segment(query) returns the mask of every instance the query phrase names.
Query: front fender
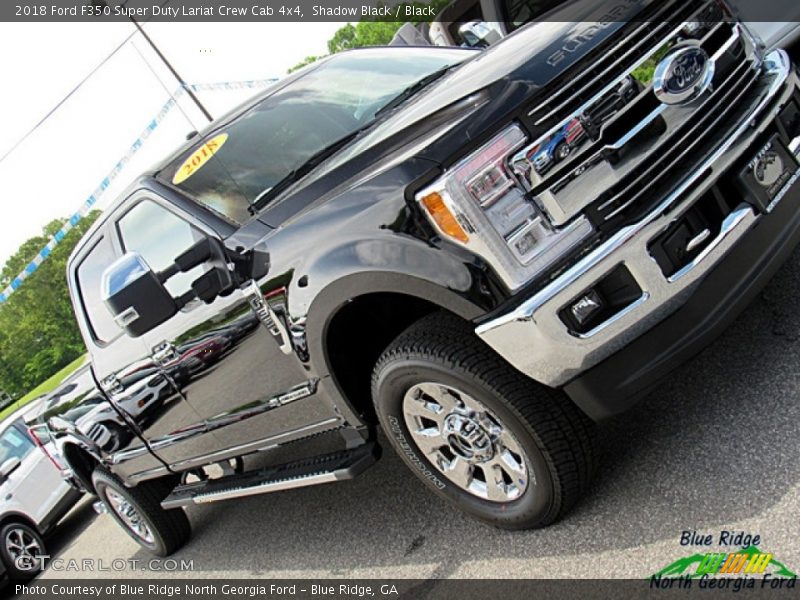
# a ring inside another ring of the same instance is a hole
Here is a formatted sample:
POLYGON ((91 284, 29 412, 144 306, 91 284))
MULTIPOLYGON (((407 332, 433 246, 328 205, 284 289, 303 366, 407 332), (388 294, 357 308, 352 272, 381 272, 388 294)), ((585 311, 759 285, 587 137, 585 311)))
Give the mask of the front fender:
POLYGON ((358 297, 379 293, 394 293, 422 299, 469 320, 473 320, 486 312, 491 303, 491 297, 483 282, 483 274, 479 269, 449 254, 413 238, 403 240, 373 239, 357 241, 342 245, 323 257, 310 269, 311 277, 323 282, 307 309, 307 335, 310 358, 322 378, 330 374, 325 348, 326 331, 331 320, 342 307, 358 297))
POLYGON ((409 199, 415 188, 430 180, 438 171, 429 161, 409 159, 386 170, 371 173, 363 181, 329 192, 301 210, 295 206, 283 207, 280 202, 271 212, 282 211, 291 216, 268 231, 251 231, 252 225, 227 242, 230 247, 252 247, 256 242, 268 249, 271 257, 271 271, 257 283, 271 311, 270 320, 280 320, 282 325, 276 329, 276 342, 297 357, 309 374, 318 378, 326 394, 349 422, 358 422, 340 401, 341 394, 328 384, 332 369, 326 350, 326 333, 334 316, 352 300, 368 295, 388 293, 409 296, 442 308, 471 321, 493 309, 501 300, 502 290, 488 268, 478 257, 437 237, 409 199))
POLYGON ((51 430, 51 434, 59 454, 66 463, 68 467, 74 471, 74 465, 70 464, 67 458, 69 448, 73 446, 92 458, 97 464, 101 464, 108 467, 112 464, 108 459, 108 455, 92 440, 79 432, 70 432, 62 430, 56 431, 51 430))

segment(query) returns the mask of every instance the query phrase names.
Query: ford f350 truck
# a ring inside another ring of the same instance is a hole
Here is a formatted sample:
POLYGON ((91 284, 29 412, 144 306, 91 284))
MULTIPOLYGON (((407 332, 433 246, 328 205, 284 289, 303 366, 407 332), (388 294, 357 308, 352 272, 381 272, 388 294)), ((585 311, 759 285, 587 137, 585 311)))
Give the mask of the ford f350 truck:
POLYGON ((100 218, 75 249, 68 265, 69 288, 98 391, 124 424, 111 445, 100 446, 64 415, 51 414, 46 427, 76 481, 96 494, 132 538, 156 554, 170 554, 190 537, 185 506, 352 478, 376 461, 383 438, 432 491, 483 522, 509 530, 545 526, 564 516, 588 488, 596 464, 595 422, 623 411, 721 332, 765 284, 799 240, 800 95, 796 71, 783 51, 764 52, 745 27, 731 19, 723 1, 624 2, 610 13, 602 2, 571 3, 572 23, 557 15, 521 28, 484 51, 449 48, 372 48, 330 56, 287 78, 213 124, 140 180, 100 218), (548 169, 536 168, 536 154, 571 123, 582 132, 548 169), (308 453, 320 436, 333 436, 340 443, 328 453, 308 453), (283 458, 252 467, 250 459, 275 454, 283 458))

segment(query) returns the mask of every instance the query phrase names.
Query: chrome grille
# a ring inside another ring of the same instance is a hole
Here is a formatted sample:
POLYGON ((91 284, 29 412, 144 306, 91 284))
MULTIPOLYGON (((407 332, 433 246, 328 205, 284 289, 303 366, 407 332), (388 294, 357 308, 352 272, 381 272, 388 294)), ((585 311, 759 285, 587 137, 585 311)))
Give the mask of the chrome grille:
POLYGON ((675 174, 689 168, 699 160, 699 149, 720 138, 726 121, 735 121, 728 118, 743 108, 740 101, 757 81, 757 73, 748 65, 741 63, 717 89, 677 131, 654 152, 655 159, 643 165, 622 182, 605 193, 595 205, 596 220, 610 220, 638 203, 644 198, 650 197, 655 189, 669 186, 669 180, 675 178, 675 174))
POLYGON ((585 102, 603 92, 603 87, 610 80, 616 79, 621 71, 630 72, 642 63, 653 48, 657 48, 668 41, 675 33, 677 25, 681 25, 698 11, 696 2, 665 2, 649 17, 649 21, 631 24, 632 31, 612 47, 599 49, 590 56, 590 64, 578 66, 578 73, 570 71, 552 85, 557 91, 531 111, 530 115, 537 126, 545 123, 550 119, 566 112, 574 112, 585 102))
POLYGON ((563 226, 583 212, 599 227, 612 220, 633 218, 640 210, 656 204, 663 195, 679 183, 681 169, 689 169, 702 148, 713 146, 737 121, 737 104, 758 84, 760 61, 754 44, 739 24, 704 20, 717 3, 709 2, 699 6, 695 3, 671 3, 671 15, 680 15, 683 20, 677 23, 673 19, 629 25, 629 35, 606 53, 591 68, 572 73, 569 85, 555 86, 556 92, 530 109, 529 115, 545 134, 512 157, 511 168, 555 226, 563 226), (706 53, 714 70, 712 85, 693 100, 676 104, 663 104, 654 93, 651 77, 654 67, 666 53, 693 46, 706 53))
POLYGON ((90 428, 88 432, 88 438, 97 443, 101 443, 110 433, 106 425, 102 424, 94 423, 90 428))

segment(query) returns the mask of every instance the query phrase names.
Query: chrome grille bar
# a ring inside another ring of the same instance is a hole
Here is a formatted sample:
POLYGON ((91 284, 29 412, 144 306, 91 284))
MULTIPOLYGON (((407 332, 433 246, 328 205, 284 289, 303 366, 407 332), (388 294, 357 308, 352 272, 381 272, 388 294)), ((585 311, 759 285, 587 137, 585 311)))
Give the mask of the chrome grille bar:
MULTIPOLYGON (((734 95, 728 98, 730 94, 726 94, 728 104, 709 122, 699 123, 684 139, 692 139, 692 134, 703 128, 712 128, 718 125, 735 110, 737 102, 743 98, 752 88, 755 82, 755 78, 747 78, 744 82, 744 87, 736 91, 734 95)), ((697 136, 687 148, 672 159, 658 164, 652 168, 640 178, 640 182, 657 167, 663 170, 672 169, 688 156, 690 151, 695 149, 708 139, 704 136, 697 136)), ((652 181, 645 189, 640 191, 633 197, 628 200, 624 204, 605 216, 606 221, 612 219, 634 204, 663 179, 662 175, 652 181)))
POLYGON ((696 113, 700 118, 695 122, 690 121, 651 154, 660 158, 648 166, 612 198, 599 205, 597 210, 601 213, 629 194, 632 196, 604 216, 604 220, 610 220, 635 202, 652 188, 677 161, 670 161, 669 157, 674 154, 676 148, 688 148, 679 153, 679 157, 686 156, 689 149, 694 148, 708 137, 701 134, 717 125, 735 108, 735 104, 751 87, 757 80, 757 74, 743 62, 731 74, 723 87, 698 108, 696 113))
MULTIPOLYGON (((666 9, 654 17, 654 21, 645 22, 613 48, 608 49, 605 53, 613 56, 620 48, 624 48, 643 31, 653 27, 652 31, 629 47, 622 55, 584 84, 579 83, 586 75, 580 75, 569 85, 561 87, 529 113, 536 125, 541 125, 549 119, 559 115, 569 108, 569 104, 577 104, 576 99, 588 93, 592 93, 591 100, 579 104, 580 108, 574 109, 570 112, 580 112, 610 90, 632 71, 644 63, 664 45, 674 38, 684 26, 683 19, 676 28, 674 21, 658 22, 658 17, 665 13, 666 9), (614 82, 596 91, 592 90, 611 77, 614 82), (568 93, 572 95, 553 106, 553 101, 568 93), (642 54, 642 48, 647 50, 642 54), (539 114, 546 110, 546 114, 539 114)), ((710 2, 706 2, 700 9, 693 7, 692 13, 704 10, 710 2)))
MULTIPOLYGON (((758 79, 761 60, 753 42, 738 23, 707 22, 690 29, 685 22, 669 24, 668 36, 646 37, 652 45, 643 53, 641 42, 621 57, 615 57, 571 89, 594 93, 588 100, 560 91, 551 96, 551 103, 537 106, 529 115, 544 107, 549 111, 539 119, 548 123, 546 133, 514 154, 510 160, 510 168, 556 228, 565 226, 586 210, 598 227, 649 196, 654 203, 658 201, 655 182, 663 182, 662 174, 680 150, 708 140, 710 115, 730 115, 734 113, 726 103, 739 96, 745 78, 751 83, 758 79), (672 55, 688 47, 699 48, 711 65, 712 84, 687 101, 664 104, 653 92, 651 69, 666 51, 672 55), (571 113, 561 110, 577 100, 581 103, 571 113), (597 91, 609 73, 617 74, 597 91), (632 74, 643 65, 649 68, 642 73, 632 74), (547 119, 556 114, 560 115, 557 123, 547 119)), ((722 117, 713 121, 721 126, 720 134, 730 126, 722 117)), ((706 1, 701 8, 693 7, 700 12, 712 4, 706 1)), ((664 34, 664 27, 660 26, 652 31, 664 34)))
MULTIPOLYGON (((603 146, 602 143, 604 135, 601 134, 596 146, 590 147, 584 152, 590 157, 586 160, 591 163, 599 157, 603 150, 619 149, 667 109, 667 105, 658 103, 656 107, 618 139, 603 146)), ((740 41, 741 29, 738 25, 731 26, 727 24, 720 23, 707 36, 711 37, 724 27, 731 29, 731 34, 727 39, 713 54, 711 58, 716 61, 735 44, 740 41)), ((615 116, 613 120, 626 119, 629 115, 622 113, 615 116)), ((608 123, 603 125, 603 129, 607 128, 608 123)), ((706 108, 708 104, 704 104, 702 108, 706 108)), ((652 102, 657 102, 653 97, 652 102)), ((553 185, 558 186, 559 182, 553 185)), ((726 85, 726 81, 721 84, 726 85)))

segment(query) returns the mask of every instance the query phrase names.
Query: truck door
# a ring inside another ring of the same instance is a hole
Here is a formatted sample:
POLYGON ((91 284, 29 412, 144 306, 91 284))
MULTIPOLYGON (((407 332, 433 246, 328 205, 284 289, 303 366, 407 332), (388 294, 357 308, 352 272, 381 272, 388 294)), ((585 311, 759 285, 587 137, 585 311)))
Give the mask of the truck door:
MULTIPOLYGON (((169 447, 169 440, 185 442, 194 438, 214 439, 216 444, 201 444, 201 451, 189 456, 163 456, 179 470, 245 453, 335 426, 340 420, 329 403, 319 398, 317 381, 288 347, 285 333, 276 322, 270 330, 258 317, 251 307, 251 301, 265 302, 257 286, 253 285, 246 290, 238 289, 226 297, 218 297, 210 304, 192 302, 170 319, 141 337, 152 361, 180 393, 197 416, 196 422, 187 422, 163 439, 150 441, 157 453, 169 447)), ((205 236, 212 235, 203 225, 152 194, 141 198, 115 221, 121 250, 138 252, 154 271, 161 271, 172 265, 177 257, 205 236)), ((206 268, 201 266, 166 281, 167 290, 176 298, 190 291, 192 283, 206 268)))
POLYGON ((117 412, 118 420, 96 404, 97 395, 83 389, 70 404, 68 412, 59 411, 52 416, 59 419, 56 428, 71 430, 109 458, 120 475, 133 480, 153 476, 166 468, 164 463, 182 461, 219 445, 210 436, 187 439, 176 438, 176 432, 189 425, 199 423, 201 419, 153 361, 150 350, 141 340, 128 337, 114 320, 101 299, 101 281, 103 272, 120 255, 113 227, 107 223, 75 257, 71 286, 76 311, 86 317, 78 319, 91 357, 93 375, 117 412), (151 452, 148 443, 158 456, 160 460, 151 452))

